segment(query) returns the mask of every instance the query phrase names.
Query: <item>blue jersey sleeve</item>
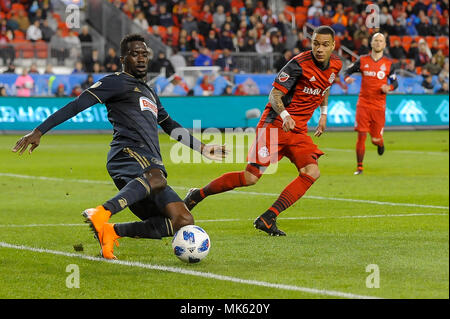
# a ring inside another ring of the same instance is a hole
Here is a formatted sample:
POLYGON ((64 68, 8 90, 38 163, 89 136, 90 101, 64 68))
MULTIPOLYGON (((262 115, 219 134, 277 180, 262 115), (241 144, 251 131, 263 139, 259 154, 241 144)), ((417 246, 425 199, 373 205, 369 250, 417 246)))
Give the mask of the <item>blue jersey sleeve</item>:
POLYGON ((89 95, 85 90, 82 94, 62 108, 57 111, 40 124, 37 128, 42 134, 44 134, 51 129, 56 126, 64 122, 86 109, 96 104, 97 100, 90 94, 89 95))

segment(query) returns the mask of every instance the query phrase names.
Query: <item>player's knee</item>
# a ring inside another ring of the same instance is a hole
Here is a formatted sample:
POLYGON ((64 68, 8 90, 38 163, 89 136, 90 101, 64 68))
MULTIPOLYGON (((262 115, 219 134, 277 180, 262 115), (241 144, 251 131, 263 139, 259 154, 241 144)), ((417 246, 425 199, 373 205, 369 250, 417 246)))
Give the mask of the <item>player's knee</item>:
POLYGON ((154 169, 144 173, 144 175, 148 182, 151 188, 152 193, 158 193, 165 189, 167 185, 167 181, 162 171, 158 169, 154 169))
POLYGON ((316 165, 309 165, 299 171, 301 172, 300 173, 306 174, 310 176, 316 180, 320 177, 320 171, 318 166, 316 165))
POLYGON ((186 210, 172 216, 171 222, 174 229, 174 231, 176 231, 182 227, 189 225, 193 225, 194 223, 194 219, 191 213, 186 209, 186 210))
POLYGON ((380 138, 371 138, 371 140, 372 144, 376 145, 380 144, 380 143, 382 139, 380 138))
POLYGON ((244 175, 246 186, 249 186, 254 185, 258 182, 260 177, 253 174, 247 171, 244 171, 244 175))

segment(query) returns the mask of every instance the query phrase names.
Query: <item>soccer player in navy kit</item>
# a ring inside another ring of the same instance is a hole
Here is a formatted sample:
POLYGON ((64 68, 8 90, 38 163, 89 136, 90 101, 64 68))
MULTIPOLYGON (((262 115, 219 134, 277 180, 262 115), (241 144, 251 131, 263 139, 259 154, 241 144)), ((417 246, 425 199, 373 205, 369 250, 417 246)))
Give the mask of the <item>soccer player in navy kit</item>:
POLYGON ((121 61, 124 71, 106 76, 86 90, 77 98, 53 114, 30 133, 21 138, 12 150, 21 154, 31 145, 29 154, 39 145, 41 136, 51 129, 97 103, 105 104, 108 111, 108 118, 113 126, 113 138, 107 160, 107 170, 119 190, 118 194, 103 204, 84 211, 83 215, 91 227, 101 247, 101 253, 104 258, 115 259, 113 251, 119 237, 148 238, 159 239, 163 237, 172 236, 176 230, 186 225, 194 224, 193 218, 183 201, 167 183, 166 179, 167 175, 160 152, 158 133, 158 124, 168 134, 180 142, 200 152, 209 159, 219 160, 227 156, 224 146, 203 144, 171 118, 162 105, 154 90, 145 83, 148 65, 151 58, 151 52, 142 36, 134 34, 125 37, 121 43, 121 61), (127 207, 143 221, 137 222, 114 224, 108 222, 110 217, 127 207))

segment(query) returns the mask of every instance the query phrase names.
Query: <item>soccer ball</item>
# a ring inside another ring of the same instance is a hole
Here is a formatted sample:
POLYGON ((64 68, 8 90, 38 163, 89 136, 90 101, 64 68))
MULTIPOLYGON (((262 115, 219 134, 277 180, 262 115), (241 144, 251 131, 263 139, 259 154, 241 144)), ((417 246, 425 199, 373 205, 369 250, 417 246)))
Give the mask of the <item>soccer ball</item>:
POLYGON ((172 246, 175 254, 178 258, 184 262, 191 263, 195 263, 199 262, 207 256, 209 252, 210 248, 210 240, 208 235, 205 230, 198 226, 194 225, 188 225, 179 229, 174 235, 172 242, 172 246))

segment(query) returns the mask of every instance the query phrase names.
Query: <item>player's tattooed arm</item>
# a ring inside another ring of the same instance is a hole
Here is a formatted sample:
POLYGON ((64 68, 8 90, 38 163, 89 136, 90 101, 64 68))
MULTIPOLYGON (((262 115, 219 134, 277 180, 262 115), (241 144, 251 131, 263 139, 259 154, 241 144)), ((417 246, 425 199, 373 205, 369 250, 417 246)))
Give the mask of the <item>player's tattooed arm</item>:
POLYGON ((295 122, 286 110, 283 102, 282 99, 285 94, 281 91, 273 87, 269 95, 269 101, 272 107, 280 116, 283 120, 283 130, 287 132, 295 128, 295 122))
POLYGON ((285 111, 285 107, 283 102, 282 99, 284 95, 285 94, 281 91, 273 87, 269 95, 269 102, 270 102, 273 109, 279 114, 284 111, 285 111))

